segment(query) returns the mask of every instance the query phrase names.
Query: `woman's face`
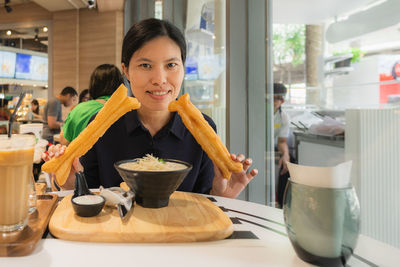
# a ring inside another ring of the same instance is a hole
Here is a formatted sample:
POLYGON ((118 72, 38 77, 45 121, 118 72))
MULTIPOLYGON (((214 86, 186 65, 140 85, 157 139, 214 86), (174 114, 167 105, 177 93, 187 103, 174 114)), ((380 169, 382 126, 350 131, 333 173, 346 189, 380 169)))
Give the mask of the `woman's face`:
POLYGON ((274 111, 275 113, 284 102, 284 98, 281 96, 279 96, 275 95, 274 98, 274 111))
POLYGON ((90 96, 89 93, 84 96, 82 98, 81 102, 85 102, 90 100, 90 96))
POLYGON ((128 68, 122 63, 124 73, 128 79, 134 96, 138 99, 141 104, 141 109, 156 111, 168 110, 168 104, 177 98, 184 76, 184 68, 181 56, 181 52, 179 46, 169 38, 162 36, 154 39, 146 43, 139 49, 135 52, 130 60, 128 68))

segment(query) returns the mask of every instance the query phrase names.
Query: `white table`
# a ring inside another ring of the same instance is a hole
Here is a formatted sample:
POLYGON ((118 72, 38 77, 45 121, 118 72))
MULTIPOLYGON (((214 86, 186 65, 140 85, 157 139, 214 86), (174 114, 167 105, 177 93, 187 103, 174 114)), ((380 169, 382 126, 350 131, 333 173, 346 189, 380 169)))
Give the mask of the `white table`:
MULTIPOLYGON (((0 258, 0 266, 14 267, 19 266, 38 266, 42 267, 53 266, 59 267, 82 266, 110 267, 127 266, 227 266, 231 267, 266 266, 312 266, 298 258, 287 236, 283 222, 283 214, 282 210, 249 202, 218 197, 213 197, 217 206, 243 212, 262 217, 258 218, 233 211, 225 211, 230 218, 240 218, 241 224, 234 224, 235 235, 242 233, 255 235, 258 239, 226 239, 221 241, 172 244, 126 244, 104 243, 91 243, 66 241, 50 238, 42 239, 33 253, 27 257, 0 258)), ((400 250, 364 236, 360 236, 355 253, 348 262, 348 266, 400 266, 400 250)))

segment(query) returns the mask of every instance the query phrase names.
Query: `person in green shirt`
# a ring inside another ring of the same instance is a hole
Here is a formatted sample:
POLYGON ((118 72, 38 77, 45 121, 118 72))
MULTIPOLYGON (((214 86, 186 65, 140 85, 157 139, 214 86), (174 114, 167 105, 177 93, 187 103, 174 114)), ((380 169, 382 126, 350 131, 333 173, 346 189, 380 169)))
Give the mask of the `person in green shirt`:
POLYGON ((85 102, 79 103, 68 115, 62 128, 60 135, 60 143, 63 145, 67 145, 74 140, 87 125, 92 116, 100 110, 113 93, 123 82, 123 78, 121 72, 115 65, 109 64, 101 64, 93 72, 90 79, 89 91, 90 95, 93 99, 85 102))

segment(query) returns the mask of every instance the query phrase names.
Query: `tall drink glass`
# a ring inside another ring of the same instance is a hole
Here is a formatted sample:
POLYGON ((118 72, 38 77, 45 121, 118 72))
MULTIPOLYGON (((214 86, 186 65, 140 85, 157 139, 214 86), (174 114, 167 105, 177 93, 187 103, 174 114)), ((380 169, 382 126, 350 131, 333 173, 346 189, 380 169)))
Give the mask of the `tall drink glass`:
POLYGON ((32 172, 35 141, 35 137, 31 135, 14 135, 10 138, 6 135, 0 135, 0 232, 9 232, 17 230, 21 230, 26 226, 28 218, 29 200, 29 189, 31 186, 31 178, 32 172))

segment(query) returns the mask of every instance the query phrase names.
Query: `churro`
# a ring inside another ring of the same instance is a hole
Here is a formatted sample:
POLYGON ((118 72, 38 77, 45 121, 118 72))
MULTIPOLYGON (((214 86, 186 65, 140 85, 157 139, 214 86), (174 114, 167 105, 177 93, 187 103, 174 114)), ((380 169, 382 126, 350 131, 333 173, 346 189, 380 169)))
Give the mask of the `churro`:
POLYGON ((107 130, 111 125, 127 112, 140 107, 140 103, 136 98, 128 97, 127 94, 127 89, 122 83, 106 103, 103 108, 99 111, 95 118, 69 145, 66 149, 64 154, 58 157, 53 158, 42 166, 42 170, 48 173, 54 173, 58 184, 63 185, 67 179, 74 159, 83 155, 88 151, 107 130))
POLYGON ((184 124, 193 136, 210 158, 218 167, 221 171, 224 178, 230 179, 232 172, 239 172, 243 170, 242 164, 233 160, 231 157, 229 152, 226 147, 222 142, 220 138, 204 118, 201 112, 191 103, 189 95, 186 93, 177 100, 170 102, 168 109, 173 112, 177 111, 181 118, 184 124))

